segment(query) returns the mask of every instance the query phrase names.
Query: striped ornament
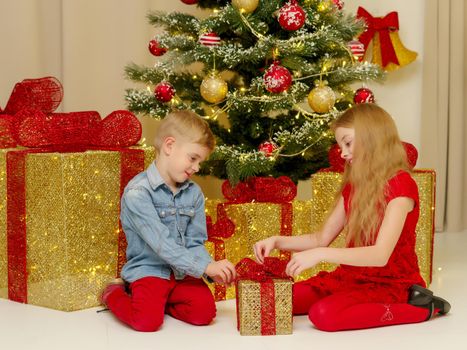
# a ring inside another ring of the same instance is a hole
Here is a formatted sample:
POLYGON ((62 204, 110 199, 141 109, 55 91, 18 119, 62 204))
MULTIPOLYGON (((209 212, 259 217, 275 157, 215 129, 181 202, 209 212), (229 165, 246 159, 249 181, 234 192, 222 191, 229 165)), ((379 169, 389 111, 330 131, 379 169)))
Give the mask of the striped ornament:
POLYGON ((363 57, 365 53, 365 49, 364 44, 357 40, 353 40, 348 43, 348 47, 353 55, 359 58, 363 57))
POLYGON ((204 34, 199 37, 199 43, 204 46, 209 47, 216 47, 220 45, 221 41, 221 39, 216 33, 212 32, 209 32, 204 34))

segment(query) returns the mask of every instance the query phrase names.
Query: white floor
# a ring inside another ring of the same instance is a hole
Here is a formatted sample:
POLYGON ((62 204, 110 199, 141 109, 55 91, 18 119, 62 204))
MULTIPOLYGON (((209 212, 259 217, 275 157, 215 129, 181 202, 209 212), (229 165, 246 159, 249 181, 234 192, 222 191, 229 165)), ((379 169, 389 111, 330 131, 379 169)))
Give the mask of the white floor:
POLYGON ((328 333, 315 330, 305 316, 295 317, 293 335, 258 337, 240 336, 236 329, 235 306, 234 301, 218 302, 218 316, 212 325, 204 327, 190 326, 167 316, 162 330, 155 333, 138 333, 121 324, 108 312, 96 313, 97 308, 68 313, 16 303, 0 299, 0 349, 8 349, 21 350, 25 349, 44 350, 64 349, 69 350, 97 350, 194 349, 300 349, 325 350, 344 349, 372 349, 380 350, 397 348, 401 350, 452 349, 467 349, 467 245, 467 231, 458 233, 436 233, 433 282, 431 288, 434 292, 450 301, 452 306, 451 314, 424 323, 346 332, 328 333))

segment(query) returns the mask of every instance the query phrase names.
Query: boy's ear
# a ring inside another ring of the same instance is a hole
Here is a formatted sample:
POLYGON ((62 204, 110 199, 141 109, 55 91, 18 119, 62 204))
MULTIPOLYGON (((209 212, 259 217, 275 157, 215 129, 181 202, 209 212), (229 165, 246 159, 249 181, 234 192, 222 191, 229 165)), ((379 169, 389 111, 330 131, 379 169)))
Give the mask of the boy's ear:
POLYGON ((171 153, 175 143, 175 138, 171 136, 169 136, 165 138, 162 144, 162 151, 163 151, 165 155, 170 155, 170 153, 171 153))

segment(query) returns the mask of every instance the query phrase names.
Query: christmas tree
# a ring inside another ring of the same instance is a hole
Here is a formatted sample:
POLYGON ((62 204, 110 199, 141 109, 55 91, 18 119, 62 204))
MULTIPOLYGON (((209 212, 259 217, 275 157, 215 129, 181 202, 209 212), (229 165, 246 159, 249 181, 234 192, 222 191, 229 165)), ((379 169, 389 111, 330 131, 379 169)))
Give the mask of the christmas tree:
POLYGON ((333 140, 328 124, 339 114, 353 104, 356 97, 373 98, 369 89, 361 90, 362 96, 357 96, 349 84, 356 82, 381 79, 384 73, 377 66, 358 60, 363 53, 362 46, 355 38, 364 30, 364 23, 342 11, 343 2, 336 0, 305 0, 301 1, 265 0, 181 0, 185 3, 194 3, 203 8, 212 9, 212 15, 202 20, 188 14, 151 12, 147 15, 151 25, 164 27, 164 31, 149 42, 149 50, 157 58, 154 67, 145 67, 132 64, 126 67, 127 78, 145 84, 144 88, 127 90, 126 97, 130 111, 161 119, 172 109, 190 109, 207 119, 218 140, 218 147, 201 169, 201 174, 210 174, 222 179, 227 178, 234 183, 252 176, 287 175, 295 181, 308 178, 314 172, 327 165, 327 151, 333 140))

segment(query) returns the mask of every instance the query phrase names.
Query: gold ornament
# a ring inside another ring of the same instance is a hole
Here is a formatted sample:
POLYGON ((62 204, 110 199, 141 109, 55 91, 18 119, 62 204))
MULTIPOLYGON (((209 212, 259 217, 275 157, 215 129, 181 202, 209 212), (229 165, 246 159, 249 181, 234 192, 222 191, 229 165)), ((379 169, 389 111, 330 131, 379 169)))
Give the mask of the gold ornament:
POLYGON ((249 14, 250 13, 254 12, 258 6, 259 2, 259 0, 232 0, 232 5, 237 9, 243 13, 249 14))
POLYGON ((330 111, 333 107, 336 99, 334 91, 328 86, 327 86, 322 82, 320 82, 317 87, 311 90, 308 96, 308 103, 311 108, 317 113, 326 113, 330 111))
POLYGON ((214 73, 203 79, 202 83, 200 87, 200 92, 203 98, 207 101, 211 103, 217 103, 221 101, 226 97, 228 90, 228 86, 226 82, 218 75, 214 73))

